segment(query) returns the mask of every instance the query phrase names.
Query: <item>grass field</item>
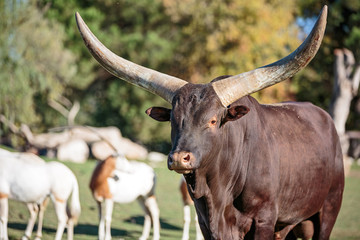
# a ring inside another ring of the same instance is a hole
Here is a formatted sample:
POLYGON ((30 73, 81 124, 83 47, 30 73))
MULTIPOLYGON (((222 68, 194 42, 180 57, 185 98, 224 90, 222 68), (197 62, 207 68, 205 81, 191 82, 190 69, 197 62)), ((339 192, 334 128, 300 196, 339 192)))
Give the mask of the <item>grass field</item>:
MULTIPOLYGON (((170 171, 166 167, 166 162, 158 163, 153 165, 157 174, 158 180, 156 193, 160 210, 161 224, 161 239, 181 239, 182 231, 182 205, 179 187, 180 175, 170 171)), ((351 240, 360 239, 360 167, 353 167, 349 177, 347 177, 342 208, 331 238, 333 240, 351 240)), ((84 164, 65 163, 77 176, 80 188, 80 196, 82 211, 78 224, 75 228, 75 240, 92 240, 97 239, 97 228, 98 220, 96 204, 91 195, 88 186, 90 176, 95 165, 95 161, 89 161, 84 164)), ((113 239, 136 239, 142 234, 143 214, 139 204, 135 202, 130 204, 122 205, 117 204, 114 208, 112 226, 112 231, 113 239)), ((20 239, 24 232, 27 223, 28 213, 24 204, 13 201, 10 201, 9 208, 9 219, 8 230, 10 240, 20 239)), ((54 239, 57 224, 57 220, 51 202, 45 214, 43 234, 43 240, 54 239)), ((195 239, 195 229, 192 223, 190 235, 191 239, 195 239)), ((66 240, 66 232, 62 238, 66 240)))

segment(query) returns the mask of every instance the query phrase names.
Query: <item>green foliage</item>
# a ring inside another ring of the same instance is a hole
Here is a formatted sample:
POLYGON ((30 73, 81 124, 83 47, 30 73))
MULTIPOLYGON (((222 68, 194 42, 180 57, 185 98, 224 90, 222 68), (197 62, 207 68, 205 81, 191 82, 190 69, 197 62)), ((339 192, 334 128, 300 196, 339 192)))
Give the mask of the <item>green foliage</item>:
POLYGON ((207 82, 220 75, 236 74, 268 64, 285 56, 298 45, 296 26, 292 24, 294 20, 293 14, 296 8, 295 4, 291 1, 246 1, 242 0, 226 1, 191 0, 181 1, 163 0, 167 13, 171 18, 173 22, 180 26, 181 38, 178 53, 179 66, 183 67, 178 71, 185 71, 185 76, 192 82, 207 82))
POLYGON ((46 103, 50 99, 55 99, 61 95, 70 79, 73 77, 77 69, 74 56, 70 51, 66 50, 63 44, 64 34, 62 26, 43 17, 43 13, 32 4, 14 1, 2 1, 3 6, 0 7, 0 78, 0 113, 5 115, 7 118, 16 123, 20 123, 35 124, 41 122, 42 125, 57 123, 56 117, 53 118, 46 113, 50 110, 46 103), (36 96, 40 96, 44 101, 36 101, 36 96))

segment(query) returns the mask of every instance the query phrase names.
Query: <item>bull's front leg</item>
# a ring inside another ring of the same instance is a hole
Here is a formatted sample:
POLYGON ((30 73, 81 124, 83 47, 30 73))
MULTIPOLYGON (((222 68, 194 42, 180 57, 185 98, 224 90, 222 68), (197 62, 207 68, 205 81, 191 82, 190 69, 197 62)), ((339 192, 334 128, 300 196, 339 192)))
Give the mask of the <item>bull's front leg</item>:
POLYGON ((254 234, 254 240, 273 240, 275 235, 275 227, 277 216, 277 212, 275 207, 270 207, 274 205, 270 204, 268 208, 260 209, 257 215, 253 218, 254 234))
POLYGON ((256 219, 258 220, 254 220, 255 231, 254 232, 254 240, 273 240, 274 238, 274 229, 275 223, 273 220, 263 219, 256 219))
POLYGON ((252 224, 252 220, 253 219, 248 216, 243 214, 239 211, 232 205, 233 204, 227 206, 225 211, 224 214, 224 218, 226 222, 225 224, 229 227, 226 229, 220 239, 224 239, 241 240, 245 239, 246 234, 250 231, 252 224))

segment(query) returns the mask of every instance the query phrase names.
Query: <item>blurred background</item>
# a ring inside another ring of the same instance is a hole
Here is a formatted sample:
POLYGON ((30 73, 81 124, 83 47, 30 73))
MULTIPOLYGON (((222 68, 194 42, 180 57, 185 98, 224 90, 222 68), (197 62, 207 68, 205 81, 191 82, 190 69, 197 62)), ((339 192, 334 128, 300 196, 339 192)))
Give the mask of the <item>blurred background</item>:
MULTIPOLYGON (((80 36, 75 22, 74 13, 78 11, 95 35, 110 49, 117 54, 138 64, 196 83, 207 83, 217 76, 244 72, 268 64, 289 54, 301 43, 310 31, 319 12, 324 4, 330 6, 326 34, 318 54, 308 67, 291 79, 253 95, 262 103, 268 103, 293 100, 300 101, 309 101, 329 112, 334 93, 336 49, 349 49, 354 59, 352 65, 344 63, 351 79, 360 61, 360 4, 359 0, 323 1, 313 0, 299 1, 270 0, 248 1, 241 0, 225 1, 190 0, 124 0, 120 1, 110 0, 93 1, 79 0, 62 1, 52 0, 0 0, 0 111, 2 118, 0 125, 1 143, 23 149, 27 141, 23 134, 12 134, 11 125, 18 127, 22 124, 28 125, 33 133, 45 132, 54 127, 71 125, 116 126, 124 136, 153 150, 168 153, 170 145, 169 124, 159 123, 147 117, 144 111, 153 105, 168 106, 160 98, 115 78, 107 72, 91 57, 80 36)), ((349 114, 346 120, 346 130, 360 130, 360 104, 358 90, 354 88, 348 108, 349 114)))
MULTIPOLYGON (((325 36, 319 51, 310 64, 293 78, 254 94, 261 103, 271 103, 285 101, 309 101, 329 112, 333 118, 341 139, 345 159, 352 163, 360 157, 360 96, 359 92, 360 70, 360 0, 259 0, 255 1, 241 0, 66 0, 0 0, 0 146, 6 146, 19 151, 30 151, 58 159, 69 157, 66 153, 82 153, 81 162, 90 158, 103 159, 95 152, 105 153, 103 146, 94 144, 103 140, 119 150, 128 151, 127 157, 131 159, 150 159, 150 152, 160 153, 151 156, 163 161, 170 149, 170 124, 154 121, 145 114, 145 110, 152 106, 171 107, 164 100, 114 77, 104 70, 90 55, 81 38, 76 25, 74 14, 78 11, 91 30, 107 47, 120 56, 143 66, 196 83, 207 83, 221 75, 234 75, 274 62, 295 50, 307 36, 324 4, 329 6, 328 21, 325 36), (82 135, 81 142, 76 142, 73 137, 82 135), (140 156, 129 156, 145 152, 140 156)), ((182 226, 180 195, 178 191, 179 175, 167 170, 165 162, 151 163, 159 177, 158 191, 163 239, 180 239, 182 226)), ((332 239, 360 239, 359 218, 360 196, 360 166, 353 166, 353 173, 347 176, 343 206, 332 239)), ((95 161, 89 161, 82 165, 66 162, 75 173, 80 182, 83 213, 75 232, 79 239, 95 239, 97 234, 97 215, 96 206, 87 187, 95 161)), ((117 209, 118 215, 114 214, 113 234, 135 239, 141 232, 142 216, 138 206, 117 209), (135 222, 137 228, 131 229, 135 222)), ((25 227, 26 219, 23 214, 27 209, 18 205, 10 205, 10 239, 19 239, 25 227)), ((56 227, 56 219, 52 210, 45 231, 44 239, 52 239, 56 227)))

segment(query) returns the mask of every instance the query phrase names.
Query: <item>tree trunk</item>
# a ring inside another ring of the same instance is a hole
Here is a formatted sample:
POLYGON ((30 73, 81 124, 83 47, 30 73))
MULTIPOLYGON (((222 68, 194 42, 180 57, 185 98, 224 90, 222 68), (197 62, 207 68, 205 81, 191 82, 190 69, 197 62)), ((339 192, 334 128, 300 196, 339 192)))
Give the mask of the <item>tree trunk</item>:
POLYGON ((333 94, 331 103, 329 111, 334 121, 338 134, 340 138, 344 159, 345 160, 348 158, 349 140, 348 136, 346 134, 346 122, 350 111, 350 107, 352 99, 356 96, 358 91, 360 79, 360 64, 355 64, 355 59, 353 54, 350 50, 346 49, 336 49, 334 52, 335 57, 334 72, 334 81, 333 94))

